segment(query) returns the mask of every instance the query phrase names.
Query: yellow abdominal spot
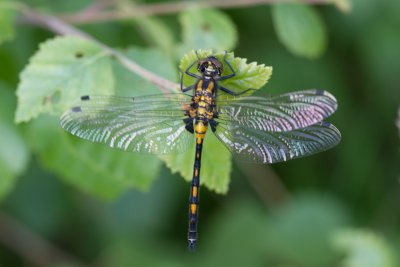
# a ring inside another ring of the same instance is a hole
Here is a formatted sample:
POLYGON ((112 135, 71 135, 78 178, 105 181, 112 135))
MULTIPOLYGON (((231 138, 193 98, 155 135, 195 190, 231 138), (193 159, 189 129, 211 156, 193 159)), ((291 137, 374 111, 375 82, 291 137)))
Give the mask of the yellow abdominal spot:
POLYGON ((193 214, 196 214, 197 208, 197 204, 192 204, 190 205, 191 209, 191 213, 193 214))
POLYGON ((204 134, 207 130, 208 126, 204 125, 203 122, 199 121, 201 122, 197 122, 195 125, 195 131, 197 134, 201 134, 205 135, 204 134))
POLYGON ((192 196, 197 197, 198 190, 197 186, 194 186, 192 189, 192 196))
POLYGON ((203 143, 204 138, 204 134, 196 134, 196 140, 197 144, 199 144, 203 143))

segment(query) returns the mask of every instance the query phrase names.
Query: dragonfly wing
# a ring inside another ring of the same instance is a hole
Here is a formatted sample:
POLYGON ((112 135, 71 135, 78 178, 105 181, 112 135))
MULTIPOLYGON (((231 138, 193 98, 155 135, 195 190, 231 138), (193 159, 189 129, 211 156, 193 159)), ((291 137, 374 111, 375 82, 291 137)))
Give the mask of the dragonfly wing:
POLYGON ((171 94, 169 95, 160 95, 132 98, 109 96, 86 96, 82 97, 80 102, 61 116, 60 123, 62 128, 75 135, 83 139, 106 144, 111 147, 128 151, 132 151, 142 153, 165 154, 175 151, 183 151, 187 149, 189 145, 193 140, 193 135, 186 130, 183 120, 185 117, 185 111, 190 100, 190 96, 182 94, 171 94))
POLYGON ((308 127, 287 132, 266 132, 257 130, 253 128, 249 128, 238 126, 232 127, 232 124, 218 124, 215 133, 219 140, 221 140, 236 158, 246 161, 265 164, 279 162, 310 155, 324 151, 335 146, 340 142, 341 136, 339 130, 331 124, 325 122, 321 122, 308 127))
POLYGON ((294 92, 269 98, 252 96, 246 97, 233 97, 221 98, 217 100, 218 112, 218 117, 217 121, 232 121, 236 124, 259 130, 273 132, 284 132, 302 128, 318 123, 332 114, 337 108, 337 102, 334 96, 323 90, 306 90, 304 91, 294 92))

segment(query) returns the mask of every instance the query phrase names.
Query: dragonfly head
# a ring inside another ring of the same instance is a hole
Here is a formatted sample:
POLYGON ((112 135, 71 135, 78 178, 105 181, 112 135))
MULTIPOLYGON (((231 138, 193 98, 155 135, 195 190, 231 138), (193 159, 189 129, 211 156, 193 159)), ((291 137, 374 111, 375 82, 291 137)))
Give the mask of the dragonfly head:
POLYGON ((221 74, 223 70, 223 66, 221 62, 215 57, 213 56, 211 56, 199 61, 197 70, 204 75, 210 77, 221 76, 221 74))

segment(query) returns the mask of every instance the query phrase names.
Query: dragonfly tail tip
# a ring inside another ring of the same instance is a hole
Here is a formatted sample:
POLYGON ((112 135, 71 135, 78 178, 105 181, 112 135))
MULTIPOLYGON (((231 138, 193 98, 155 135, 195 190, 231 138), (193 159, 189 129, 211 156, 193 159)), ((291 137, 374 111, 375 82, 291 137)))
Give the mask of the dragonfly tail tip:
POLYGON ((194 252, 196 249, 196 240, 188 240, 188 249, 190 252, 194 252))

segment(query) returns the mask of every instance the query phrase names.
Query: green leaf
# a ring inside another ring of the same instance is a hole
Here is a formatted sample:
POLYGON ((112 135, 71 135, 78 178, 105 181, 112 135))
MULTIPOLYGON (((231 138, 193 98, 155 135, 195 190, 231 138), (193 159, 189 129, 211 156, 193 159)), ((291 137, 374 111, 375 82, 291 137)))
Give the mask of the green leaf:
POLYGON ((0 44, 6 41, 13 39, 15 33, 14 28, 15 13, 15 9, 12 5, 11 7, 11 2, 7 0, 0 0, 0 44))
MULTIPOLYGON (((239 92, 250 88, 255 89, 259 89, 267 83, 272 73, 272 67, 261 64, 259 65, 255 62, 247 63, 247 59, 235 57, 233 52, 226 53, 226 60, 233 68, 236 74, 234 77, 221 82, 221 85, 234 91, 239 92)), ((223 76, 232 73, 224 62, 225 53, 213 53, 212 50, 198 50, 197 54, 199 58, 205 58, 211 55, 217 57, 220 61, 224 63, 224 69, 223 76)), ((194 62, 198 60, 196 53, 194 50, 184 55, 179 66, 181 72, 185 73, 186 69, 194 62)), ((196 79, 187 75, 184 75, 183 84, 187 86, 194 84, 196 79)), ((197 73, 197 64, 194 64, 190 70, 192 72, 197 73)))
POLYGON ((31 123, 29 140, 32 147, 39 156, 41 161, 44 165, 48 169, 59 175, 64 181, 75 186, 85 192, 107 199, 111 199, 116 197, 130 188, 136 188, 142 190, 147 190, 154 180, 159 172, 160 162, 155 156, 146 156, 115 150, 105 146, 85 141, 70 135, 66 133, 59 127, 58 118, 46 116, 43 116, 31 123))
POLYGON ((308 5, 299 3, 277 4, 272 6, 272 11, 274 26, 277 34, 280 40, 289 51, 296 55, 311 58, 317 58, 323 53, 326 48, 327 42, 327 35, 324 23, 315 9, 308 5))
POLYGON ((183 42, 179 49, 178 53, 181 55, 187 51, 194 49, 213 49, 221 51, 230 50, 237 44, 237 31, 234 24, 228 16, 222 12, 215 9, 200 9, 194 8, 183 12, 179 15, 179 19, 182 26, 182 38, 183 42))
POLYGON ((396 255, 387 242, 379 235, 369 230, 348 229, 339 231, 333 236, 332 241, 336 249, 347 254, 341 266, 346 267, 357 267, 361 266, 366 267, 392 267, 399 266, 395 256, 396 255))
POLYGON ((28 121, 43 113, 52 113, 59 114, 66 109, 76 100, 76 96, 88 94, 96 92, 98 94, 114 94, 114 82, 110 58, 104 50, 95 43, 73 36, 66 36, 64 37, 56 37, 40 45, 39 51, 31 58, 30 62, 21 74, 20 79, 21 80, 17 90, 18 102, 16 117, 16 122, 28 121))
POLYGON ((0 86, 0 161, 0 199, 2 199, 9 193, 16 181, 17 176, 21 174, 26 168, 29 161, 29 152, 23 138, 20 133, 19 129, 14 125, 13 120, 16 99, 10 90, 6 90, 3 86, 0 86))

